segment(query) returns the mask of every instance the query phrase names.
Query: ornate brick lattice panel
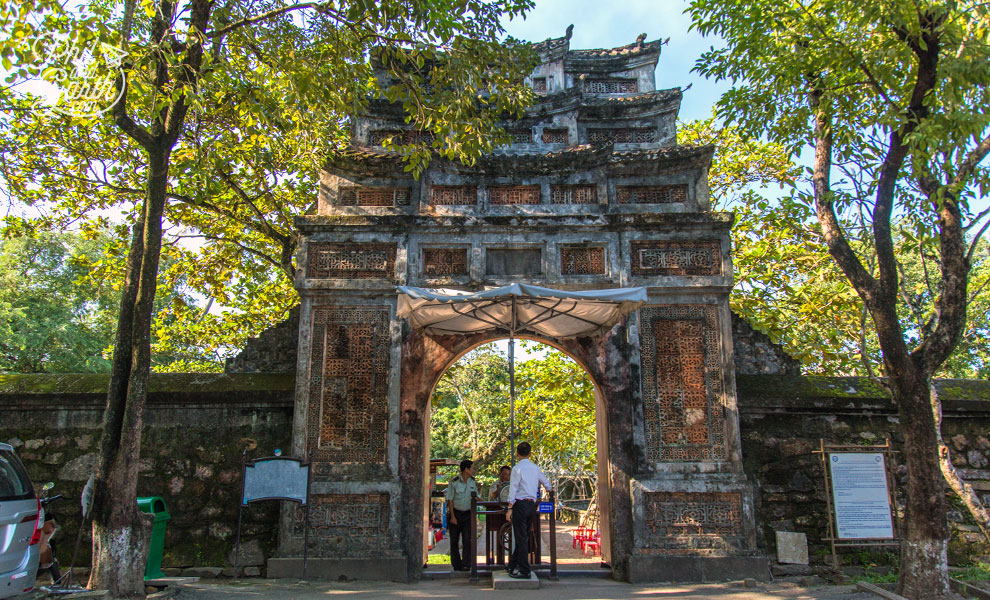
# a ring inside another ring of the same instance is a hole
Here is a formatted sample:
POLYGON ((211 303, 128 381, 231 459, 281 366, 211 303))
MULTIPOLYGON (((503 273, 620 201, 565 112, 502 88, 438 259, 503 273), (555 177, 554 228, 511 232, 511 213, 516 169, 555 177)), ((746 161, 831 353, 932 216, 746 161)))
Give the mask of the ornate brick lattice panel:
POLYGON ((313 309, 311 357, 307 417, 307 445, 315 463, 384 463, 388 416, 389 345, 389 308, 373 306, 320 306, 313 309))
POLYGON ((507 133, 511 136, 513 144, 528 144, 533 143, 533 133, 532 129, 518 129, 516 130, 508 130, 507 133))
POLYGON ((647 527, 655 534, 668 535, 742 535, 742 495, 737 492, 645 492, 646 520, 647 527))
POLYGON ((428 132, 393 130, 374 130, 369 133, 368 140, 370 146, 383 146, 384 142, 386 138, 391 138, 393 144, 407 145, 420 142, 430 142, 433 138, 432 134, 428 132))
POLYGON ((654 128, 588 128, 587 133, 589 142, 594 143, 653 143, 657 141, 657 130, 654 128))
POLYGON ((540 204, 540 186, 536 185, 530 185, 526 186, 506 186, 488 187, 488 194, 490 205, 525 205, 540 204))
POLYGON ((543 129, 542 134, 542 142, 548 144, 564 144, 568 143, 568 129, 543 129))
POLYGON ((395 273, 396 245, 388 243, 314 243, 309 246, 309 254, 307 270, 307 278, 343 278, 356 279, 379 278, 393 278, 395 273))
POLYGON ((584 91, 590 93, 604 93, 608 94, 627 93, 638 93, 638 81, 634 79, 584 79, 584 91))
POLYGON ((561 261, 561 275, 604 275, 606 271, 606 251, 604 247, 579 247, 575 246, 569 247, 564 246, 560 249, 561 261))
POLYGON ((651 534, 645 543, 646 549, 641 553, 684 554, 705 554, 729 550, 740 545, 744 534, 742 519, 742 495, 738 492, 644 492, 645 523, 651 534))
POLYGON ((546 77, 537 77, 533 79, 533 89, 535 93, 540 94, 546 94, 548 90, 546 77))
POLYGON ((667 275, 693 276, 722 275, 721 249, 719 241, 697 242, 678 242, 634 241, 631 245, 631 270, 634 275, 646 276, 667 275))
POLYGON ((618 202, 624 204, 661 204, 683 202, 687 200, 688 185, 684 184, 679 185, 647 186, 618 186, 616 190, 618 202))
POLYGON ((551 186, 551 202, 554 204, 597 204, 597 186, 592 184, 590 185, 582 184, 580 185, 555 185, 551 186))
POLYGON ((430 203, 433 205, 477 205, 477 188, 473 186, 432 186, 431 191, 430 203))
POLYGON ((411 193, 410 188, 380 188, 357 186, 340 187, 338 194, 338 205, 343 206, 388 207, 409 205, 411 193))
MULTIPOLYGON (((389 515, 389 493, 369 493, 365 494, 311 494, 310 519, 310 539, 322 556, 380 556, 388 551, 389 515)), ((305 521, 304 508, 295 508, 292 533, 301 540, 305 521)))
POLYGON ((640 310, 644 411, 647 459, 652 462, 697 461, 712 461, 726 458, 724 398, 716 305, 651 305, 640 310))
POLYGON ((468 249, 464 248, 422 248, 423 260, 423 274, 431 277, 464 275, 468 275, 468 249))

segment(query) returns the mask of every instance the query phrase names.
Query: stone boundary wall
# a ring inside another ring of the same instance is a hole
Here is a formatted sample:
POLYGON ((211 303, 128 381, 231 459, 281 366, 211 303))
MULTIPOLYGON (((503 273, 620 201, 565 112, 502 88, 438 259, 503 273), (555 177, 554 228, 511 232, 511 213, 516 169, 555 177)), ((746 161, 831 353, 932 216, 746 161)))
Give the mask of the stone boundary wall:
MULTIPOLYGON (((164 496, 172 517, 167 526, 164 566, 230 566, 239 497, 241 451, 249 447, 248 457, 266 456, 290 444, 294 381, 293 374, 154 374, 145 418, 147 426, 143 441, 139 494, 164 496)), ((896 447, 902 440, 895 408, 885 394, 867 379, 736 374, 745 471, 756 489, 755 502, 760 547, 772 560, 776 555, 774 530, 804 532, 808 537, 812 563, 822 563, 828 552, 825 494, 819 455, 812 454, 822 438, 833 444, 872 444, 889 435, 896 447)), ((61 530, 60 558, 67 563, 79 524, 78 498, 98 446, 107 375, 0 375, 0 440, 14 445, 37 485, 52 480, 68 500, 54 505, 61 530)), ((939 383, 945 409, 943 431, 960 471, 990 505, 990 381, 950 380, 939 383)), ((277 502, 255 504, 245 511, 243 540, 249 549, 242 566, 260 565, 274 552, 277 534, 277 502)), ((958 564, 970 556, 990 553, 965 510, 950 495, 951 559, 958 564)), ((88 536, 76 564, 89 564, 88 536)), ((897 478, 903 483, 904 466, 895 461, 897 478)))
MULTIPOLYGON (((896 408, 885 392, 867 378, 764 375, 736 375, 745 473, 757 489, 756 506, 760 545, 772 560, 776 558, 775 530, 806 533, 812 563, 822 563, 830 553, 827 538, 828 517, 821 457, 813 452, 824 438, 826 444, 881 445, 888 434, 896 450, 904 442, 896 408)), ((986 506, 990 504, 990 380, 943 380, 937 383, 944 410, 943 434, 952 454, 952 461, 966 481, 972 484, 986 506)), ((947 495, 952 536, 949 552, 951 564, 961 564, 990 550, 964 507, 951 492, 947 495)), ((898 494, 898 512, 902 512, 906 468, 900 455, 894 455, 895 488, 898 494)), ((896 552, 896 547, 878 551, 896 552)))
MULTIPOLYGON (((167 522, 164 567, 230 566, 241 487, 241 452, 247 447, 249 459, 271 455, 276 448, 290 448, 294 375, 152 374, 144 416, 146 427, 142 441, 138 496, 163 496, 172 519, 167 522)), ((108 376, 99 374, 63 375, 0 375, 0 440, 14 445, 37 488, 47 480, 55 483, 54 493, 63 493, 66 499, 52 504, 60 529, 59 559, 68 566, 80 522, 79 497, 98 451, 108 376)), ((242 535, 242 566, 262 566, 277 544, 278 502, 264 502, 245 508, 242 535)), ((88 565, 91 559, 88 526, 76 565, 88 565)))

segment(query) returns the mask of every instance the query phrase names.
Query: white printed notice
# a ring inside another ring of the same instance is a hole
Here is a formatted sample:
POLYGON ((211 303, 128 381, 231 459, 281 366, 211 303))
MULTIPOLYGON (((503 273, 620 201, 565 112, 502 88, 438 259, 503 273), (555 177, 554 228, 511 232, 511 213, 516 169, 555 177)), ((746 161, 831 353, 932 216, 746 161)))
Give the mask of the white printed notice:
POLYGON ((832 484, 832 489, 838 533, 838 539, 894 539, 884 457, 882 453, 830 453, 829 461, 832 484))

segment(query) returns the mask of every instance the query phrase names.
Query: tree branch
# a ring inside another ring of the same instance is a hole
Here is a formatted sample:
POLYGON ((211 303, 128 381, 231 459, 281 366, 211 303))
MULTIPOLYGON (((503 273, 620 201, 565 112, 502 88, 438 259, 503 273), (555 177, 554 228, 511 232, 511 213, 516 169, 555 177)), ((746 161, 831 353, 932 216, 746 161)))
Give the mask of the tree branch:
POLYGON ((977 166, 990 152, 990 134, 968 153, 966 157, 960 165, 957 173, 950 184, 955 189, 966 184, 966 181, 971 177, 977 166))
POLYGON ((205 34, 210 39, 222 36, 242 27, 267 20, 281 15, 300 10, 311 9, 315 9, 322 13, 329 13, 337 15, 338 20, 341 20, 338 13, 330 10, 331 3, 327 2, 301 2, 271 10, 267 12, 251 17, 247 17, 224 27, 205 34))
POLYGON ((261 232, 276 240, 283 245, 288 242, 287 236, 275 230, 255 204, 251 198, 233 179, 233 177, 222 168, 218 166, 217 171, 230 188, 239 196, 261 224, 261 232))
POLYGON ((877 282, 865 269, 850 245, 838 220, 834 204, 834 197, 830 187, 830 172, 832 161, 832 132, 830 118, 822 104, 822 93, 814 88, 809 96, 815 116, 815 158, 813 174, 813 184, 816 209, 828 249, 840 267, 866 302, 871 303, 876 293, 877 282))
POLYGON ((877 184, 875 207, 873 211, 873 241, 876 248, 878 276, 880 295, 889 301, 896 297, 898 284, 894 243, 890 225, 898 179, 909 150, 906 140, 928 116, 929 111, 924 98, 934 89, 937 82, 940 42, 936 20, 929 19, 928 14, 918 14, 923 44, 901 29, 894 28, 899 37, 908 45, 918 60, 917 69, 907 106, 904 111, 905 121, 901 128, 891 130, 886 155, 880 168, 880 178, 877 184))
POLYGON ((279 261, 271 257, 263 252, 250 247, 228 237, 219 236, 207 234, 199 234, 197 235, 185 235, 175 236, 178 238, 200 238, 214 241, 219 243, 232 244, 238 247, 244 251, 257 257, 271 264, 276 267, 282 269, 279 261))

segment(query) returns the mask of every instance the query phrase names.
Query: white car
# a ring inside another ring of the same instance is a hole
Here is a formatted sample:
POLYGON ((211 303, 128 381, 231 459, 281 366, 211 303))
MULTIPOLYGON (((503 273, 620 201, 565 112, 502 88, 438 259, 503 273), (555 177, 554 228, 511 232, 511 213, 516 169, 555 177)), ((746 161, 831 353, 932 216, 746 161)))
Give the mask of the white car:
POLYGON ((33 590, 39 564, 41 531, 43 524, 43 514, 40 503, 24 467, 16 455, 12 446, 0 442, 0 599, 13 597, 33 590))

